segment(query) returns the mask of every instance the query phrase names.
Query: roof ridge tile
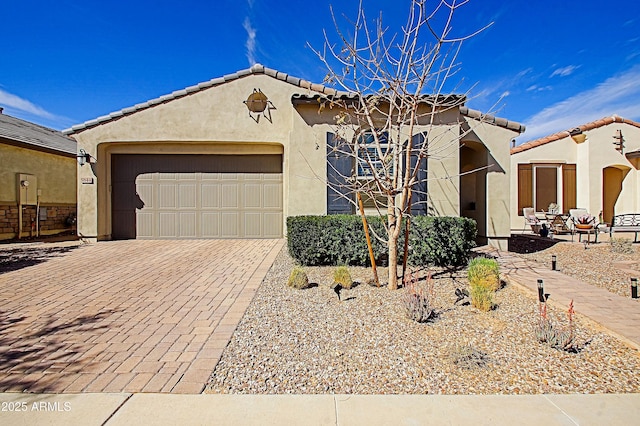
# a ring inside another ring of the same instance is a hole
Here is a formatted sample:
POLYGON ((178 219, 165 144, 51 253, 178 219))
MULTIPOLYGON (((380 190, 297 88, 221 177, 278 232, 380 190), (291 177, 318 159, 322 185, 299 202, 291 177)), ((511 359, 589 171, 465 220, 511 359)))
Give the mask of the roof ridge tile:
POLYGON ((578 126, 570 129, 557 132, 550 135, 535 139, 521 144, 511 149, 509 154, 514 154, 528 150, 538 146, 553 142, 571 136, 575 129, 578 133, 591 130, 615 123, 629 124, 640 129, 640 123, 632 120, 621 117, 617 114, 613 114, 578 126))
MULTIPOLYGON (((68 135, 117 119, 127 116, 156 105, 184 97, 197 92, 251 75, 263 74, 301 88, 328 95, 349 96, 355 96, 353 94, 330 87, 323 84, 317 84, 256 63, 248 68, 187 87, 145 102, 140 103, 76 125, 62 131, 62 133, 68 135)), ((522 133, 526 129, 522 124, 467 108, 463 105, 460 109, 462 114, 476 119, 482 119, 492 124, 522 133)))

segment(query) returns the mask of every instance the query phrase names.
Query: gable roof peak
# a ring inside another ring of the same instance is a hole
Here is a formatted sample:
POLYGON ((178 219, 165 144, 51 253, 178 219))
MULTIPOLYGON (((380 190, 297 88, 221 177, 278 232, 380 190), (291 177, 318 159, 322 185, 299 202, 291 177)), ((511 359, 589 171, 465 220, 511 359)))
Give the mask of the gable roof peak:
POLYGON ((611 115, 579 126, 568 130, 564 130, 550 135, 526 142, 511 149, 509 154, 515 154, 568 137, 577 135, 587 131, 602 127, 614 123, 621 123, 628 124, 635 127, 640 128, 640 123, 629 119, 624 118, 616 114, 611 115))

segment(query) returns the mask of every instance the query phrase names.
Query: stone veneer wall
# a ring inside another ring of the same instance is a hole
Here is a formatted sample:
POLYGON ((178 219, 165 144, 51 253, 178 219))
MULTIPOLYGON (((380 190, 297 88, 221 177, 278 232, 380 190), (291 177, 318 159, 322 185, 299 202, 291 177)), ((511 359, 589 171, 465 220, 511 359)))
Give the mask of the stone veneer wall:
MULTIPOLYGON (((44 234, 49 235, 69 231, 75 227, 67 225, 67 218, 72 215, 76 218, 77 210, 75 205, 41 205, 40 209, 46 209, 47 213, 46 219, 39 222, 41 236, 44 234)), ((5 204, 0 206, 0 239, 9 239, 17 237, 18 230, 19 208, 17 205, 9 205, 5 204)), ((23 206, 23 237, 27 236, 36 235, 36 231, 35 226, 37 213, 36 206, 23 206)))

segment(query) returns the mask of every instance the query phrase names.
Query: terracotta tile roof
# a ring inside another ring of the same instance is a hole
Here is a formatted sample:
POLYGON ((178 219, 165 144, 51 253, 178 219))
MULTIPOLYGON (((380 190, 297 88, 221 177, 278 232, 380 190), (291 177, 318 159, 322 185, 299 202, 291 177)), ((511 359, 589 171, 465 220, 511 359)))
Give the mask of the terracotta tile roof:
POLYGON ((614 123, 625 123, 640 128, 640 123, 614 115, 613 116, 607 117, 567 130, 561 131, 545 137, 526 142, 511 149, 509 153, 513 154, 528 150, 555 141, 590 130, 614 123))
POLYGON ((51 129, 23 120, 1 113, 0 114, 0 141, 14 145, 67 156, 76 156, 77 144, 75 140, 56 130, 51 129))
POLYGON ((470 109, 463 105, 460 109, 460 113, 465 116, 485 122, 499 127, 503 127, 521 133, 525 132, 525 126, 517 122, 511 121, 504 118, 494 116, 490 114, 485 114, 478 110, 470 109))
MULTIPOLYGON (((263 74, 288 83, 298 87, 327 95, 356 99, 355 94, 334 89, 323 85, 310 82, 264 66, 260 64, 256 64, 249 68, 185 88, 146 102, 138 104, 80 124, 61 131, 65 134, 72 134, 134 113, 154 106, 187 96, 193 93, 197 92, 251 75, 263 74)), ((520 132, 524 132, 524 126, 514 122, 484 114, 478 111, 462 106, 460 110, 461 114, 499 126, 520 132)), ((292 97, 292 103, 302 103, 306 100, 314 98, 318 95, 297 94, 292 97)), ((465 98, 458 95, 446 95, 446 99, 465 98)))
POLYGON ((190 94, 227 83, 250 75, 263 74, 288 83, 298 87, 330 95, 347 95, 347 92, 341 92, 323 85, 313 83, 264 66, 260 64, 256 64, 249 68, 188 87, 146 102, 138 104, 80 124, 61 131, 66 134, 70 134, 90 128, 154 106, 160 104, 184 97, 190 94))

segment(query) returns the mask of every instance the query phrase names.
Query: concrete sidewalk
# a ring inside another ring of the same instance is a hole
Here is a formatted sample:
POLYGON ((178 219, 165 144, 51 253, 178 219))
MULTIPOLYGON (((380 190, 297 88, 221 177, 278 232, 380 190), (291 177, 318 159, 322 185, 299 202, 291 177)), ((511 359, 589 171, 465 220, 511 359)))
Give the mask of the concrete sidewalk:
POLYGON ((490 396, 448 395, 206 395, 144 394, 8 394, 1 394, 0 424, 9 425, 185 425, 463 425, 626 425, 637 424, 640 417, 640 394, 562 395, 494 395, 490 396))

